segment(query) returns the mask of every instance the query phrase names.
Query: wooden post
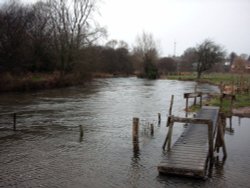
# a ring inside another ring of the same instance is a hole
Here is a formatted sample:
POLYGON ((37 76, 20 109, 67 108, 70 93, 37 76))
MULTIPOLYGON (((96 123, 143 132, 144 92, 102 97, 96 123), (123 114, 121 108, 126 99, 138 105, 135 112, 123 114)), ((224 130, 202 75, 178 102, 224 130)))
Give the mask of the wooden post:
POLYGON ((79 125, 80 134, 80 138, 82 138, 84 134, 82 125, 79 125))
POLYGON ((139 118, 134 117, 133 120, 132 134, 133 148, 134 152, 138 152, 139 150, 139 118))
POLYGON ((223 82, 220 82, 220 89, 221 95, 224 91, 224 86, 223 82))
MULTIPOLYGON (((195 85, 194 93, 196 94, 197 92, 197 85, 195 85)), ((194 97, 194 104, 192 105, 196 105, 196 97, 194 97)))
POLYGON ((185 117, 188 117, 188 98, 186 98, 186 111, 185 109, 186 112, 185 117))
POLYGON ((152 124, 151 123, 150 128, 151 136, 155 135, 154 134, 154 125, 152 124))
MULTIPOLYGON (((172 114, 172 110, 174 99, 174 95, 172 95, 171 98, 169 110, 169 114, 167 115, 171 116, 172 114)), ((169 117, 167 120, 166 126, 168 127, 169 125, 169 117)))
POLYGON ((172 110, 174 99, 174 95, 171 95, 171 98, 169 112, 169 116, 172 115, 172 110))
POLYGON ((213 150, 214 152, 213 147, 213 126, 212 122, 209 122, 208 125, 208 135, 209 149, 209 153, 210 161, 213 161, 213 150))
MULTIPOLYGON (((169 123, 167 135, 165 139, 163 144, 162 149, 165 150, 166 144, 169 143, 170 138, 170 134, 173 134, 171 133, 170 132, 172 128, 171 128, 173 125, 173 123, 171 121, 171 117, 169 117, 169 122, 170 122, 172 123, 169 123)), ((170 145, 171 147, 171 142, 170 145)))
POLYGON ((173 122, 170 123, 168 134, 169 132, 168 139, 168 151, 172 150, 171 149, 172 133, 173 131, 173 122))
POLYGON ((232 113, 233 108, 233 104, 235 96, 233 95, 231 95, 230 104, 230 113, 232 113))
POLYGON ((162 114, 158 113, 158 125, 162 124, 161 123, 161 115, 162 114))
POLYGON ((228 157, 227 156, 227 152, 224 138, 224 132, 222 126, 224 125, 220 124, 218 125, 219 127, 219 131, 218 129, 220 136, 220 138, 222 146, 224 158, 228 157))
POLYGON ((14 113, 13 116, 13 130, 16 131, 16 113, 14 113))
POLYGON ((202 107, 202 93, 200 96, 200 107, 202 107))
POLYGON ((232 127, 232 116, 230 116, 229 119, 229 126, 232 127))
POLYGON ((139 136, 138 131, 139 133, 139 118, 134 117, 133 120, 133 127, 132 132, 133 138, 138 138, 139 136))
POLYGON ((223 94, 221 92, 220 97, 220 108, 222 108, 223 98, 223 94))

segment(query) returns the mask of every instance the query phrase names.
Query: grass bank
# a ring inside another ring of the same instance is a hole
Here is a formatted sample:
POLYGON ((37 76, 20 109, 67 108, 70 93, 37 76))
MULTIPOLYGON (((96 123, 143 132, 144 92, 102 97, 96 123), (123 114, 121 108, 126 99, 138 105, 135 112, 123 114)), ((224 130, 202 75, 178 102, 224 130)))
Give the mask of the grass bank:
MULTIPOLYGON (((235 94, 236 99, 233 104, 233 108, 236 109, 244 108, 246 107, 250 107, 250 74, 242 74, 220 73, 216 73, 204 74, 201 79, 197 80, 195 72, 191 74, 181 75, 170 75, 165 77, 168 79, 176 80, 191 81, 195 81, 203 83, 209 83, 215 85, 220 86, 224 93, 225 92, 230 92, 235 94)), ((206 102, 207 105, 216 106, 220 106, 220 95, 218 94, 219 95, 214 95, 209 98, 206 102)), ((222 109, 221 109, 224 113, 229 114, 231 113, 231 104, 230 100, 224 99, 222 105, 222 109)), ((198 108, 198 106, 193 106, 188 110, 192 111, 196 111, 198 108)))
POLYGON ((62 76, 59 72, 55 72, 51 73, 34 73, 18 74, 18 75, 11 73, 4 73, 0 75, 0 92, 19 91, 32 91, 36 90, 49 89, 63 87, 80 84, 83 84, 84 82, 87 78, 84 77, 84 79, 81 75, 75 74, 66 74, 62 76))

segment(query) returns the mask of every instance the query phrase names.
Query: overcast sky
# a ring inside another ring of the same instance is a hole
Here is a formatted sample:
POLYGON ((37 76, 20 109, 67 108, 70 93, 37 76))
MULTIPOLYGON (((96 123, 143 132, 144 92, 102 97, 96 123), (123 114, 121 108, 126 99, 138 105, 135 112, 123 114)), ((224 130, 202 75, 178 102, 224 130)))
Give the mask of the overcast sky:
MULTIPOLYGON (((194 47, 208 37, 224 47, 228 53, 234 51, 239 54, 244 53, 250 55, 250 0, 100 0, 103 1, 99 4, 101 16, 98 19, 101 25, 106 26, 109 35, 109 39, 123 40, 127 42, 131 45, 134 43, 136 36, 144 31, 152 34, 159 44, 161 49, 161 55, 164 56, 173 55, 174 51, 174 42, 176 42, 176 55, 181 55, 186 48, 190 47, 194 47)), ((22 0, 25 1, 33 1, 31 0, 22 0)))

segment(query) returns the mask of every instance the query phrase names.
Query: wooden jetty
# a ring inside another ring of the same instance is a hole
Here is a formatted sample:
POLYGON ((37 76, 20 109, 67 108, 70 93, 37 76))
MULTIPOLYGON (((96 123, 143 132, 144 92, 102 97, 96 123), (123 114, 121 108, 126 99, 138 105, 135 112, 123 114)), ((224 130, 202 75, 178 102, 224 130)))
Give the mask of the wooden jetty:
MULTIPOLYGON (((169 116, 169 128, 166 140, 167 140, 168 144, 168 149, 162 160, 158 166, 159 173, 164 174, 180 175, 184 176, 199 177, 205 177, 207 170, 208 162, 213 160, 214 145, 215 137, 219 131, 217 131, 219 124, 219 107, 213 107, 203 106, 195 118, 181 118, 173 116, 169 116), (189 123, 188 124, 184 131, 171 148, 171 138, 173 126, 175 122, 189 123)), ((224 145, 223 148, 224 154, 226 155, 225 145, 224 140, 221 136, 224 145)), ((165 144, 163 147, 165 148, 165 144)))

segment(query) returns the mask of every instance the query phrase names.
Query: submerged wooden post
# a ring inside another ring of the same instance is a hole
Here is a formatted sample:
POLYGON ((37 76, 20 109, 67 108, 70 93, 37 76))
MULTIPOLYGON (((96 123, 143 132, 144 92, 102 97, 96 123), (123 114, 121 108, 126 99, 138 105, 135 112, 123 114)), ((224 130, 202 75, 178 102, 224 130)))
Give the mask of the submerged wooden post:
POLYGON ((230 116, 229 119, 229 126, 232 127, 232 116, 230 116))
POLYGON ((222 124, 217 125, 219 126, 219 131, 218 129, 220 137, 223 151, 224 158, 228 157, 227 156, 227 152, 224 138, 224 133, 222 125, 223 126, 222 124))
POLYGON ((139 118, 134 117, 133 120, 133 127, 132 132, 133 138, 138 138, 139 134, 138 135, 139 129, 139 118))
POLYGON ((16 113, 14 113, 13 116, 13 130, 16 131, 16 113))
POLYGON ((185 117, 188 117, 188 96, 186 99, 186 109, 185 112, 186 110, 185 117))
POLYGON ((80 138, 82 138, 84 134, 82 125, 79 125, 80 134, 80 138))
MULTIPOLYGON (((168 134, 169 132, 168 137, 168 151, 172 150, 171 149, 172 133, 173 131, 173 122, 170 122, 169 129, 168 134)), ((164 146, 164 148, 165 148, 165 147, 164 146)))
POLYGON ((209 153, 210 161, 213 161, 213 150, 214 152, 213 147, 213 125, 211 121, 208 123, 208 137, 209 149, 209 153))
POLYGON ((226 119, 225 115, 222 113, 220 113, 219 116, 219 121, 217 129, 217 133, 215 145, 215 149, 217 150, 217 154, 219 152, 219 148, 222 147, 223 151, 224 158, 225 160, 227 156, 227 152, 225 142, 224 135, 225 135, 226 119))
POLYGON ((154 134, 154 125, 152 123, 150 126, 150 131, 152 137, 154 134))
POLYGON ((132 134, 133 148, 134 152, 138 152, 139 150, 139 118, 134 117, 133 120, 132 134))
POLYGON ((158 113, 158 125, 161 124, 161 115, 162 114, 158 113))
MULTIPOLYGON (((196 94, 197 92, 197 85, 195 85, 194 93, 196 94)), ((192 105, 196 105, 196 95, 194 98, 194 104, 192 105)))

